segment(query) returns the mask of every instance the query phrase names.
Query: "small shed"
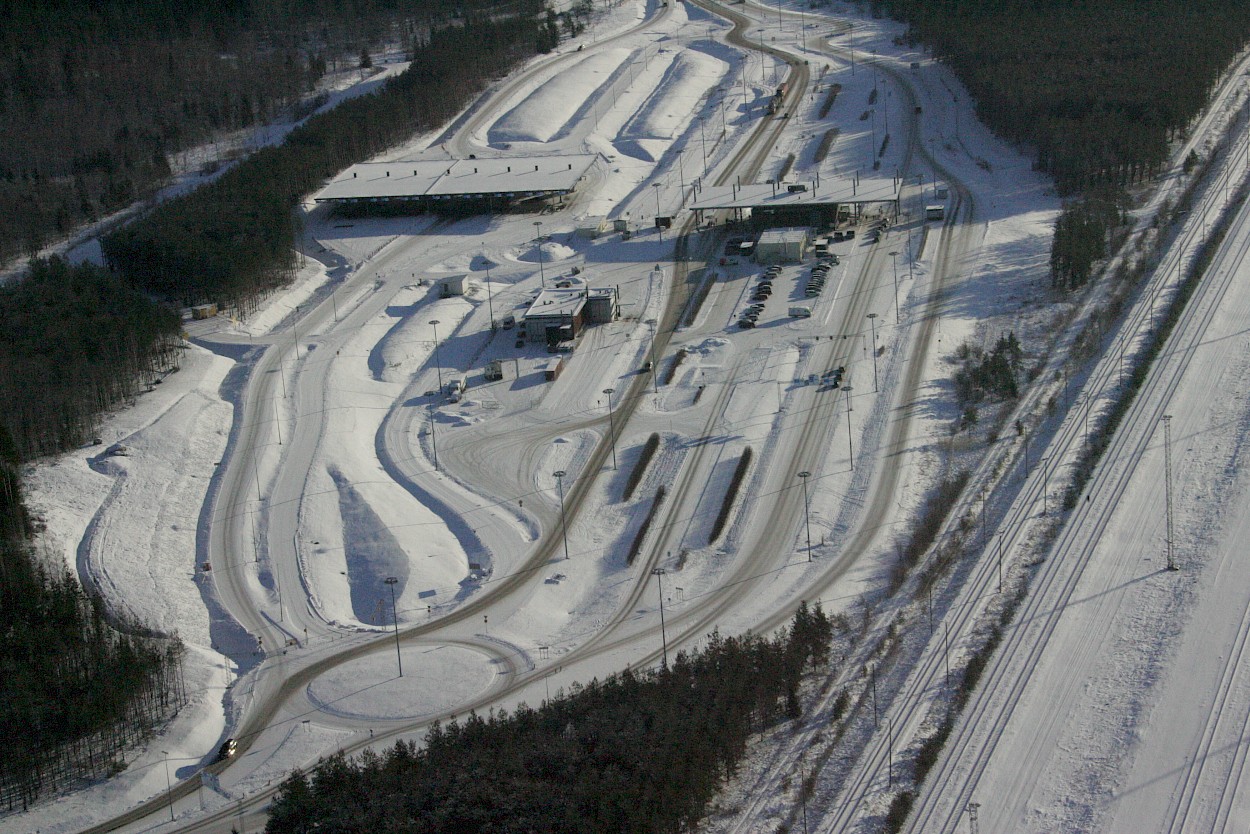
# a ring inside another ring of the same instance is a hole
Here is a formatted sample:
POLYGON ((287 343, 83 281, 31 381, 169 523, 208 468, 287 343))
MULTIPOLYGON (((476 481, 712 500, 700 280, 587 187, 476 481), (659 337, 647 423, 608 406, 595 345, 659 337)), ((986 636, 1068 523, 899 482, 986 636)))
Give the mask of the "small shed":
POLYGON ((543 376, 546 381, 552 381, 557 380, 564 368, 564 361, 563 357, 558 356, 545 362, 540 366, 543 376))
POLYGON ((214 303, 210 303, 191 307, 192 318, 196 320, 202 320, 212 318, 218 315, 218 306, 214 303))
POLYGON ((443 277, 437 279, 440 297, 446 298, 447 297, 464 295, 468 287, 468 275, 463 274, 443 277))
POLYGON ((602 216, 589 216, 580 221, 575 229, 575 233, 578 237, 590 239, 596 238, 603 233, 609 228, 609 224, 606 218, 602 216))

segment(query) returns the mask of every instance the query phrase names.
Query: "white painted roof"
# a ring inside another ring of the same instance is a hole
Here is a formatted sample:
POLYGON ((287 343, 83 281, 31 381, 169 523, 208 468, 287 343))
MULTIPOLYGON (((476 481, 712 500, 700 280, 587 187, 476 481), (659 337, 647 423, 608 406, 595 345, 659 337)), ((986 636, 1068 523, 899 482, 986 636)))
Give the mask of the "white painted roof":
POLYGON ((710 210, 740 208, 796 206, 804 204, 823 204, 891 201, 898 198, 898 182, 892 178, 860 178, 857 185, 854 180, 823 179, 818 187, 815 182, 802 183, 808 190, 793 193, 788 190, 788 183, 772 184, 748 184, 740 186, 707 186, 702 189, 697 200, 689 206, 693 210, 710 210))
POLYGON ((777 244, 798 243, 808 240, 808 231, 804 228, 785 227, 787 228, 776 228, 764 230, 760 235, 758 241, 758 246, 766 246, 770 244, 777 244))
POLYGON ((379 198, 399 198, 571 191, 598 157, 592 155, 573 155, 518 157, 499 157, 459 160, 440 160, 422 159, 399 162, 363 163, 346 168, 315 196, 316 201, 379 198))
POLYGON ((548 289, 541 292, 523 316, 526 319, 534 317, 574 317, 586 303, 587 297, 584 289, 548 289))

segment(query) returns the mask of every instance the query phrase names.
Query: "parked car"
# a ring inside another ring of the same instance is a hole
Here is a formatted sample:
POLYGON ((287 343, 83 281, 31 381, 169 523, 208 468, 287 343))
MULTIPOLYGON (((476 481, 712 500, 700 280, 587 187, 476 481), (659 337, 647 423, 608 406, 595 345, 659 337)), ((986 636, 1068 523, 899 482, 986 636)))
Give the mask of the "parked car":
POLYGON ((219 750, 217 760, 222 761, 232 758, 237 750, 237 744, 235 738, 227 738, 219 750))

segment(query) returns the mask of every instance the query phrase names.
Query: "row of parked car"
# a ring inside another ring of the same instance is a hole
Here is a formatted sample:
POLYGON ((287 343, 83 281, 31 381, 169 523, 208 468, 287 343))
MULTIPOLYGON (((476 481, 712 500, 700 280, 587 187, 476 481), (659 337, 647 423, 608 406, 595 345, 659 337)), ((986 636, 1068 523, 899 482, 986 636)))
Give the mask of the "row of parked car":
POLYGON ((752 304, 745 309, 738 323, 740 328, 747 329, 755 327, 759 316, 764 310, 766 301, 771 297, 773 290, 773 281, 781 272, 781 266, 774 265, 769 267, 760 277, 752 292, 751 299, 752 304))
POLYGON ((838 264, 839 260, 836 254, 821 259, 811 270, 804 293, 807 298, 815 298, 822 294, 828 274, 832 267, 838 264))

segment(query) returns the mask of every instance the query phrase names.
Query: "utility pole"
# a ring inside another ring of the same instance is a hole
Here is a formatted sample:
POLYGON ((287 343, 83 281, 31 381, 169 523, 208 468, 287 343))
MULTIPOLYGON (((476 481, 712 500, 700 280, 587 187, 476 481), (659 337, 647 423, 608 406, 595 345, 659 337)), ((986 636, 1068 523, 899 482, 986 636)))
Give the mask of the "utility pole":
POLYGON ((874 729, 879 727, 878 708, 876 676, 877 669, 875 663, 871 670, 871 685, 873 701, 873 707, 874 729))
POLYGON ((437 325, 440 323, 439 320, 432 320, 428 323, 432 326, 434 334, 434 356, 436 364, 438 383, 438 389, 440 393, 443 391, 443 385, 441 377, 441 362, 439 354, 439 344, 437 334, 437 325))
POLYGON ((661 631, 662 629, 662 660, 663 668, 667 670, 667 648, 663 592, 662 577, 666 574, 666 570, 662 568, 655 568, 651 572, 657 579, 660 601, 661 631))
POLYGON ((656 370, 656 359, 655 346, 656 334, 655 327, 657 323, 656 319, 652 318, 645 321, 650 330, 651 342, 651 372, 653 383, 653 393, 658 394, 658 382, 656 370))
POLYGON ((877 341, 875 333, 875 320, 877 317, 877 313, 870 313, 866 315, 869 319, 872 327, 872 352, 874 372, 874 392, 878 392, 877 351, 877 341))
POLYGON ((997 558, 998 576, 998 593, 1001 595, 1003 591, 1002 559, 1003 555, 1002 550, 1003 544, 1002 540, 1004 531, 1000 530, 997 535, 997 542, 998 546, 997 550, 998 560, 997 558))
POLYGON ((899 252, 896 250, 889 253, 892 258, 893 266, 894 290, 894 296, 896 312, 896 326, 900 321, 898 294, 898 281, 897 258, 899 252))
POLYGON ((494 331, 493 302, 492 298, 491 285, 490 267, 486 266, 487 279, 486 284, 488 296, 488 312, 491 322, 492 334, 494 331))
POLYGON ((811 474, 809 470, 797 473, 802 480, 804 500, 807 549, 808 553, 808 561, 812 562, 812 547, 810 527, 810 507, 808 498, 807 481, 811 474))
POLYGON ((1049 470, 1048 466, 1049 456, 1043 456, 1040 462, 1043 474, 1043 515, 1048 515, 1048 484, 1049 470))
POLYGON ((437 472, 439 468, 437 453, 436 435, 433 402, 431 399, 428 410, 432 449, 433 465, 437 472))
POLYGON ((1171 451, 1171 436, 1170 427, 1171 415, 1163 415, 1165 442, 1165 477, 1166 485, 1165 489, 1166 501, 1166 568, 1170 571, 1178 570, 1174 557, 1173 501, 1172 496, 1171 451))
POLYGON ((167 779, 167 793, 171 822, 175 821, 172 792, 172 786, 168 764, 168 751, 161 751, 163 755, 164 759, 165 774, 167 779))
POLYGON ((615 449, 615 438, 612 395, 615 389, 611 387, 603 389, 603 393, 607 396, 607 401, 609 409, 610 427, 609 439, 612 452, 613 470, 617 470, 617 461, 615 449))
POLYGON ((851 424, 851 412, 853 411, 851 403, 851 393, 852 387, 848 385, 843 387, 846 394, 847 412, 848 453, 850 460, 850 467, 853 471, 854 464, 853 459, 853 434, 851 424))
POLYGON ((392 599, 393 618, 397 657, 397 662, 399 677, 403 677, 402 666, 402 657, 400 653, 400 644, 395 593, 395 586, 398 580, 395 576, 385 578, 384 583, 390 587, 392 599))
POLYGON ((567 537, 567 527, 564 503, 563 488, 562 484, 563 478, 567 473, 563 470, 558 470, 552 474, 557 480, 559 493, 564 551, 565 560, 568 560, 569 556, 567 537))

